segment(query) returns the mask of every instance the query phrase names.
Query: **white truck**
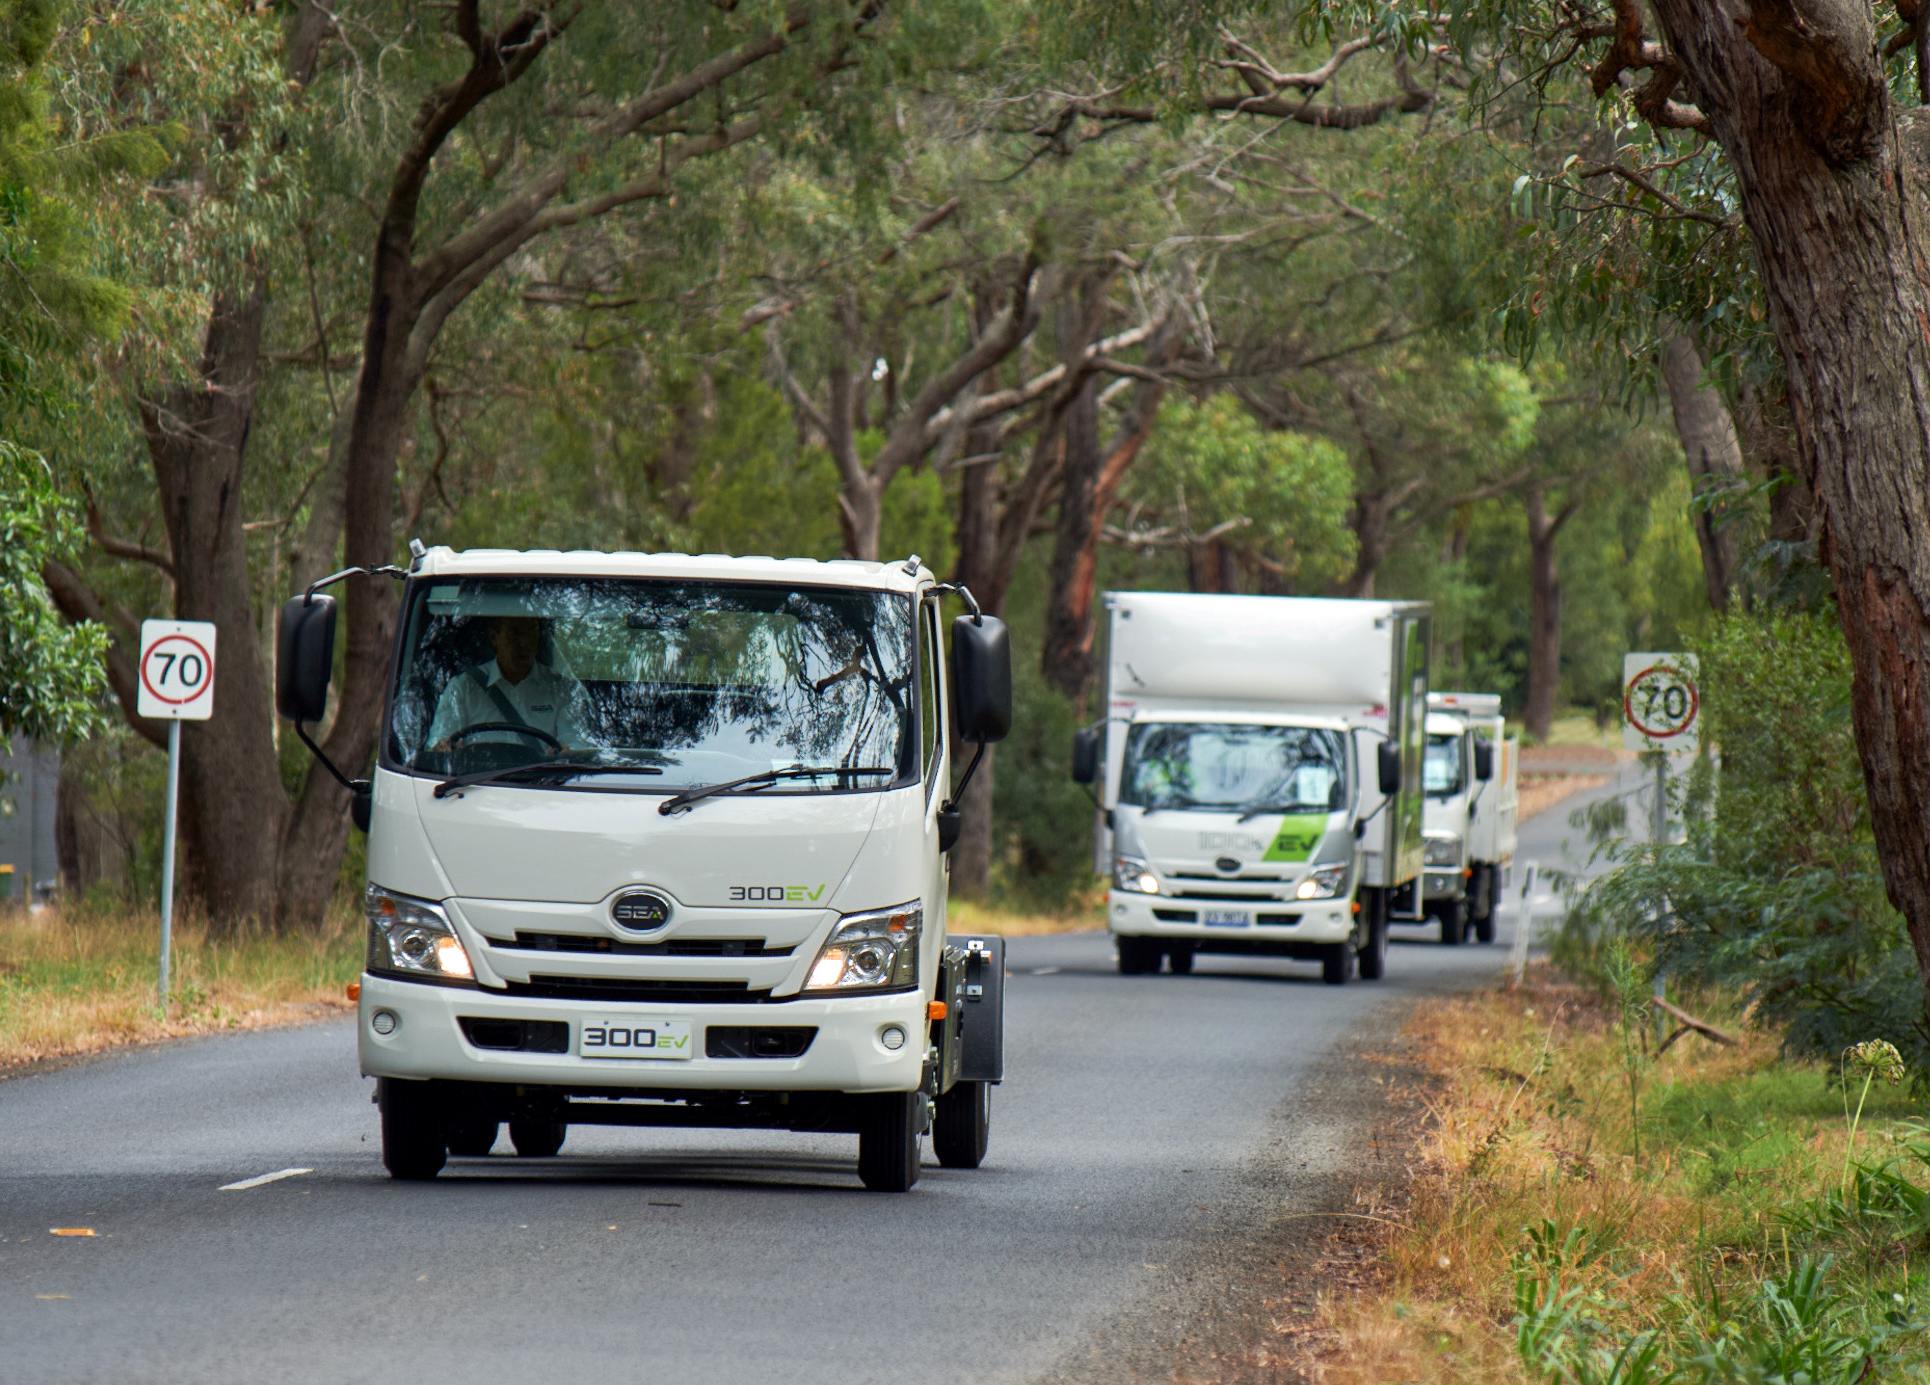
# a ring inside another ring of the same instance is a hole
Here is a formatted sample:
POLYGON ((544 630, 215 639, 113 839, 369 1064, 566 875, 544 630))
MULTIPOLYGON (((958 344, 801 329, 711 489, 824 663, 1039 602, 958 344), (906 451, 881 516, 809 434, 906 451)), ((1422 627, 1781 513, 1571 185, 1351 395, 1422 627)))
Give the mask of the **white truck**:
POLYGON ((1003 1077, 1001 940, 946 937, 948 853, 960 829, 951 772, 959 746, 1000 740, 1010 725, 1010 658, 1005 627, 913 559, 890 563, 623 553, 425 550, 414 543, 408 568, 352 569, 325 579, 283 606, 278 646, 277 707, 325 764, 307 729, 325 715, 336 607, 322 588, 351 576, 405 584, 373 777, 343 781, 368 840, 367 951, 356 1016, 361 1071, 375 1078, 384 1163, 396 1179, 433 1178, 449 1157, 489 1154, 505 1121, 517 1156, 556 1155, 571 1125, 751 1127, 858 1134, 858 1174, 869 1189, 903 1191, 917 1181, 926 1131, 946 1167, 977 1167, 988 1147, 991 1087, 1003 1077), (966 601, 945 650, 938 608, 951 593, 966 601))
POLYGON ((1499 695, 1458 692, 1429 693, 1424 764, 1425 914, 1439 924, 1441 942, 1452 946, 1462 943, 1470 930, 1483 943, 1495 941, 1496 911, 1516 849, 1518 743, 1507 735, 1499 695))
POLYGON ((1189 972, 1198 953, 1246 953, 1319 961, 1328 984, 1383 976, 1390 914, 1419 912, 1422 859, 1421 763, 1430 617, 1425 603, 1137 592, 1108 593, 1107 717, 1074 737, 1073 778, 1099 786, 1095 865, 1111 881, 1106 915, 1122 973, 1189 972))

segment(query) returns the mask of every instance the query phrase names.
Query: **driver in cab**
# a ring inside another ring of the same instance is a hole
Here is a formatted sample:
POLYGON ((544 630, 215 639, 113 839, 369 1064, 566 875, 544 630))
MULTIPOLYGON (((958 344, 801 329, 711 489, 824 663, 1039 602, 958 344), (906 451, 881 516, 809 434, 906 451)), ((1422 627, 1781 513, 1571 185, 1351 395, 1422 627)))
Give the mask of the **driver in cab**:
POLYGON ((498 728, 461 739, 507 744, 516 741, 553 750, 582 746, 588 705, 580 681, 540 660, 546 621, 534 616, 498 616, 490 618, 489 635, 493 658, 458 675, 441 691, 427 740, 432 747, 443 752, 467 729, 488 725, 498 728), (526 728, 528 735, 504 728, 526 728))

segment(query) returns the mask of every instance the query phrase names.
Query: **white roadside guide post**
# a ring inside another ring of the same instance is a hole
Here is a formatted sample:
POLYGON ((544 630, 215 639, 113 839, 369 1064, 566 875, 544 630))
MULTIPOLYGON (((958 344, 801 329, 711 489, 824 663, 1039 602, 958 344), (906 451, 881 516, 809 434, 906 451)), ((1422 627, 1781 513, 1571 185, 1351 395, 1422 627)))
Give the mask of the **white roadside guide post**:
POLYGON ((213 707, 216 631, 214 623, 161 620, 143 621, 137 711, 143 717, 169 721, 162 871, 158 995, 163 1011, 169 1002, 172 911, 181 721, 210 719, 213 707))
MULTIPOLYGON (((1632 652, 1625 654, 1623 675, 1624 747, 1653 754, 1656 779, 1651 814, 1651 842, 1658 846, 1667 840, 1669 829, 1667 794, 1671 763, 1693 757, 1698 746, 1700 701, 1698 659, 1691 653, 1632 652)), ((1665 986, 1658 971, 1652 991, 1658 1000, 1665 998, 1665 986)), ((1658 1006, 1656 1017, 1659 1038, 1664 1018, 1658 1006)))

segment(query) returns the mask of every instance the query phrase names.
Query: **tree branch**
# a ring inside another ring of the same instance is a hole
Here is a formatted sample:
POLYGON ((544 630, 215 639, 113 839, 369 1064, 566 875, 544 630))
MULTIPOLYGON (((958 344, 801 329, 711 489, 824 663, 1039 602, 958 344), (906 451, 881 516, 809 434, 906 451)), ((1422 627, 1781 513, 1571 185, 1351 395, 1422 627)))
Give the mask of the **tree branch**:
MULTIPOLYGON (((70 624, 92 621, 110 629, 115 623, 101 599, 77 572, 56 560, 49 559, 42 564, 41 575, 57 608, 70 624)), ((106 661, 109 684, 130 728, 157 747, 166 746, 166 735, 159 727, 138 715, 138 682, 136 670, 122 643, 117 639, 108 646, 106 661)))

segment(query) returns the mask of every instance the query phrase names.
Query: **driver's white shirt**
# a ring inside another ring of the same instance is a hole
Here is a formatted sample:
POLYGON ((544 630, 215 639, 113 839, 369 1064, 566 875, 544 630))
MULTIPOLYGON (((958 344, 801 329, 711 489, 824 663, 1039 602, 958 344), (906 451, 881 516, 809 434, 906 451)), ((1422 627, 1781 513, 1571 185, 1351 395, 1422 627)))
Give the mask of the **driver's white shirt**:
MULTIPOLYGON (((496 688, 527 726, 554 736, 566 749, 582 746, 585 697, 580 682, 536 662, 521 681, 513 684, 504 678, 495 659, 479 667, 482 683, 468 670, 458 675, 441 693, 426 742, 431 747, 468 726, 508 720, 486 688, 496 688)), ((507 741, 520 738, 510 733, 483 733, 476 741, 507 741)))

